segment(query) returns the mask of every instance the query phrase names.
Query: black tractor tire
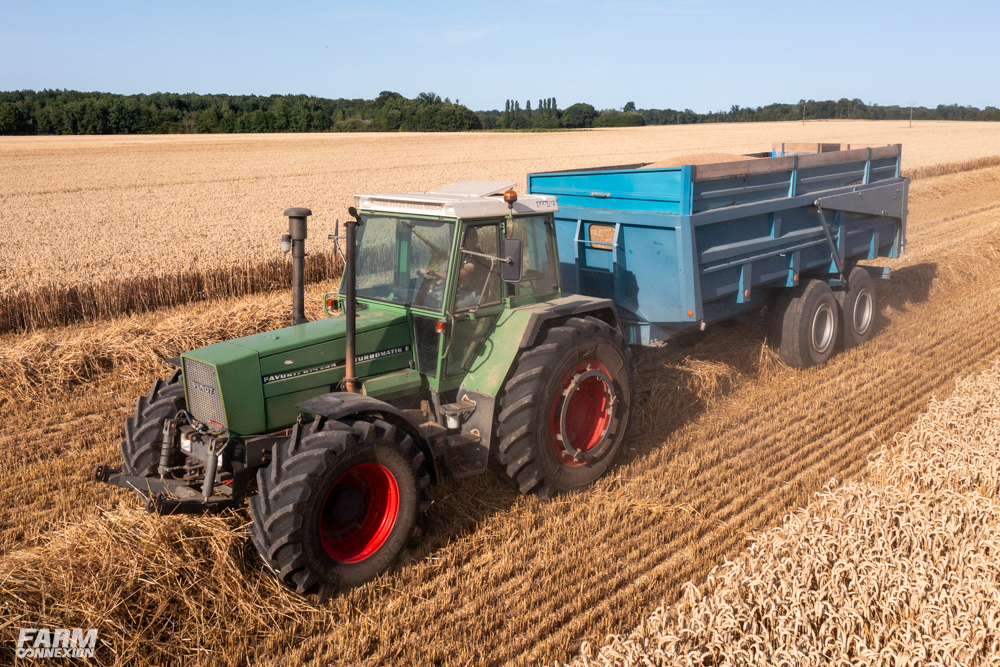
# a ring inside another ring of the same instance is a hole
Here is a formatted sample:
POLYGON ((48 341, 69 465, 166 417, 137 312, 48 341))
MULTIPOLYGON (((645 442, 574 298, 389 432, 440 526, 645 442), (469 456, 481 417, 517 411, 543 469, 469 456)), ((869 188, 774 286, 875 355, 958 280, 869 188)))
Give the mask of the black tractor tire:
POLYGON ((289 440, 274 446, 270 465, 257 471, 258 494, 250 498, 252 542, 266 564, 284 584, 304 595, 315 593, 322 599, 368 582, 408 556, 407 547, 420 536, 419 515, 426 507, 424 492, 431 479, 424 464, 425 457, 408 434, 380 418, 358 416, 331 421, 319 416, 311 424, 295 428, 289 440))
POLYGON ((561 325, 549 329, 537 345, 518 354, 512 372, 502 391, 498 424, 499 443, 497 458, 522 494, 536 493, 543 499, 562 491, 576 490, 588 485, 604 473, 614 461, 622 446, 632 400, 632 375, 631 352, 618 331, 602 321, 589 316, 571 318, 561 325))
POLYGON ((841 331, 840 340, 844 349, 856 346, 871 339, 875 331, 875 320, 878 304, 873 281, 868 271, 855 265, 847 276, 848 288, 833 291, 840 309, 841 331))
POLYGON ((797 287, 783 291, 776 304, 772 327, 772 333, 779 355, 787 365, 797 368, 806 368, 824 363, 833 355, 836 346, 838 331, 839 307, 831 289, 825 281, 813 279, 797 287))
POLYGON ((125 438, 121 444, 123 463, 123 473, 130 475, 148 477, 156 476, 158 472, 165 420, 172 418, 185 407, 184 385, 181 381, 181 370, 177 369, 168 380, 157 379, 147 396, 137 398, 134 416, 125 419, 125 438))

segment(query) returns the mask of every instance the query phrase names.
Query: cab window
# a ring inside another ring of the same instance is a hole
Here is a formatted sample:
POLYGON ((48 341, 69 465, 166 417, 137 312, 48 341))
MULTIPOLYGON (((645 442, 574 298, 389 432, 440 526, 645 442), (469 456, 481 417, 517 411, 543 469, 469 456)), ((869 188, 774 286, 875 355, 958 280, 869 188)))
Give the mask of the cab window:
POLYGON ((488 257, 497 257, 499 253, 499 224, 468 226, 463 235, 458 265, 459 272, 455 303, 455 311, 475 308, 499 302, 502 294, 498 265, 488 257))
POLYGON ((544 296, 558 293, 558 285, 554 253, 551 241, 552 222, 548 217, 533 217, 515 218, 512 222, 508 222, 508 237, 521 239, 523 252, 523 267, 522 280, 514 285, 514 296, 544 296))

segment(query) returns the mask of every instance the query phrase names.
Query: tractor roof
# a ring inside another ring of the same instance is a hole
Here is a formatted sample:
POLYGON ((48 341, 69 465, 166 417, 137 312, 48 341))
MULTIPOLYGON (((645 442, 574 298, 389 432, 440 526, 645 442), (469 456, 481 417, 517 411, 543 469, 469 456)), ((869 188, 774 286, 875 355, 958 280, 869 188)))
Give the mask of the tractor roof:
MULTIPOLYGON (((503 199, 503 193, 517 185, 512 182, 466 180, 443 186, 427 192, 355 195, 355 206, 360 210, 434 215, 467 219, 505 216, 508 212, 508 206, 503 199)), ((554 212, 558 210, 556 198, 550 195, 519 195, 512 212, 517 215, 545 212, 554 212)))

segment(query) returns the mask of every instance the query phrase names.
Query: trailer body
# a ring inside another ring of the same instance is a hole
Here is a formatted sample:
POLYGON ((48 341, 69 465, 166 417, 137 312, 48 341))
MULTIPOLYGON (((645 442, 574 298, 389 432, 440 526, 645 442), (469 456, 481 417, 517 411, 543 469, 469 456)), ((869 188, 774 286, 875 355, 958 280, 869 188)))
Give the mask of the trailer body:
POLYGON ((555 216, 563 291, 614 300, 630 344, 654 345, 681 331, 768 305, 779 289, 796 286, 807 276, 827 276, 836 286, 844 269, 860 261, 899 256, 905 248, 907 179, 900 175, 900 145, 786 156, 716 164, 646 169, 636 166, 528 174, 528 193, 557 196, 560 207, 555 216))

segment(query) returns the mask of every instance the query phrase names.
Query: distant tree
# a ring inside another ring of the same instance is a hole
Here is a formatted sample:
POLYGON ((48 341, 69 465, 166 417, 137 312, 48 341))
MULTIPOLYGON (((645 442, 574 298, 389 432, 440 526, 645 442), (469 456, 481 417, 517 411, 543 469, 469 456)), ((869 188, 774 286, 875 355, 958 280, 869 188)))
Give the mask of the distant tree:
POLYGON ((218 112, 215 107, 209 107, 198 114, 195 125, 195 133, 214 133, 219 131, 220 120, 218 112))
POLYGON ((635 112, 636 108, 634 102, 630 101, 625 104, 623 108, 623 112, 635 112))
POLYGON ((562 121, 563 125, 569 128, 577 128, 590 127, 597 114, 595 109, 592 105, 585 103, 578 103, 566 108, 562 113, 562 121))
POLYGON ((620 112, 616 110, 605 110, 595 117, 592 123, 593 127, 628 127, 645 125, 645 119, 639 113, 633 112, 620 112))
POLYGON ((0 135, 12 135, 27 134, 30 127, 25 116, 20 107, 13 103, 9 102, 3 102, 0 106, 0 135))
POLYGON ((310 128, 311 115, 309 107, 304 99, 299 99, 293 104, 289 114, 289 130, 293 132, 308 132, 310 128))

